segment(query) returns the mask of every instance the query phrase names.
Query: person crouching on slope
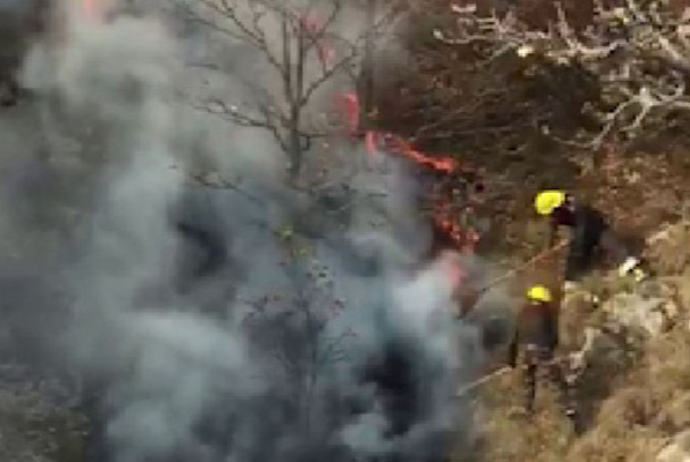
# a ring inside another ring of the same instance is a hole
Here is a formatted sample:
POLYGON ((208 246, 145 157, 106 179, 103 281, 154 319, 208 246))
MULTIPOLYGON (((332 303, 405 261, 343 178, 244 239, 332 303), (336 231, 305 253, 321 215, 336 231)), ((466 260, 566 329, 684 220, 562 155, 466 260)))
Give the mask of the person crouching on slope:
POLYGON ((566 264, 564 289, 567 291, 573 288, 575 284, 585 273, 591 269, 597 249, 603 250, 618 266, 618 272, 621 278, 631 274, 638 283, 647 276, 640 266, 641 263, 620 240, 613 231, 600 211, 586 204, 579 203, 569 194, 560 190, 548 190, 540 192, 536 197, 534 205, 538 215, 550 217, 551 221, 551 229, 549 242, 550 248, 555 244, 558 228, 562 226, 569 227, 572 231, 566 264))
POLYGON ((572 396, 572 390, 565 378, 561 364, 555 360, 554 355, 559 342, 558 325, 558 309, 553 300, 550 290, 544 286, 538 285, 530 288, 526 295, 526 302, 521 308, 517 315, 515 331, 509 349, 508 363, 512 368, 517 367, 519 358, 524 371, 525 399, 525 411, 531 414, 534 410, 538 374, 545 372, 552 383, 558 387, 561 394, 562 403, 567 417, 575 422, 576 412, 572 396))

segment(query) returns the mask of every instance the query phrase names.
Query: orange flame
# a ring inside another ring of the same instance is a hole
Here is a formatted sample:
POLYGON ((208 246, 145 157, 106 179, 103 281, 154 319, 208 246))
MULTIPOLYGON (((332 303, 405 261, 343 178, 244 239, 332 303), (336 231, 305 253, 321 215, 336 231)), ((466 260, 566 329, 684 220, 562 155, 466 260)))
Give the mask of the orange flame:
MULTIPOLYGON (((371 157, 382 151, 402 156, 425 168, 448 175, 458 175, 461 171, 460 164, 454 159, 450 157, 432 157, 416 149, 402 138, 396 135, 369 130, 363 133, 365 146, 371 157)), ((444 197, 434 197, 434 206, 433 221, 435 227, 451 240, 457 251, 466 254, 472 254, 479 239, 478 234, 472 229, 461 226, 457 220, 457 214, 451 205, 453 197, 444 197)), ((345 105, 345 113, 348 124, 348 130, 351 137, 358 138, 362 134, 360 124, 360 115, 361 109, 356 92, 348 92, 342 95, 345 105)), ((451 262, 448 268, 448 273, 454 292, 459 293, 465 284, 467 275, 459 262, 451 262)), ((316 35, 323 26, 314 16, 305 15, 302 19, 303 25, 307 31, 316 35)), ((318 51, 322 62, 331 63, 335 52, 327 43, 317 43, 318 51)), ((463 302, 464 310, 471 309, 475 301, 470 293, 463 302)))
MULTIPOLYGON (((433 157, 423 153, 415 149, 401 137, 388 133, 383 133, 370 130, 365 133, 365 143, 368 153, 372 156, 383 150, 392 153, 404 156, 420 165, 427 167, 440 172, 453 173, 459 169, 459 165, 455 159, 448 157, 433 157)), ((348 104, 347 109, 347 115, 349 128, 352 135, 357 135, 359 128, 359 117, 360 107, 357 95, 353 92, 347 92, 344 97, 348 104)))
POLYGON ((460 167, 459 163, 455 159, 448 157, 433 157, 423 153, 415 149, 401 137, 388 133, 384 134, 379 132, 372 131, 368 131, 365 136, 366 147, 370 155, 376 155, 379 151, 384 151, 405 157, 421 166, 426 167, 439 172, 450 174, 459 171, 460 167))
POLYGON ((356 93, 348 92, 342 96, 345 112, 347 119, 348 129, 350 136, 355 137, 359 129, 360 121, 360 105, 356 93))
MULTIPOLYGON (((461 174, 463 170, 458 162, 450 157, 434 157, 426 154, 416 149, 401 137, 393 134, 369 130, 364 133, 364 141, 366 149, 370 156, 374 156, 380 152, 385 152, 398 155, 412 161, 420 166, 448 176, 461 174)), ((456 219, 458 214, 452 205, 452 198, 442 194, 436 194, 433 200, 433 218, 435 227, 451 240, 456 248, 462 253, 472 253, 479 237, 472 229, 466 229, 459 224, 456 219)), ((359 132, 359 117, 360 107, 356 93, 348 92, 343 96, 347 103, 346 112, 351 136, 357 136, 359 132)))

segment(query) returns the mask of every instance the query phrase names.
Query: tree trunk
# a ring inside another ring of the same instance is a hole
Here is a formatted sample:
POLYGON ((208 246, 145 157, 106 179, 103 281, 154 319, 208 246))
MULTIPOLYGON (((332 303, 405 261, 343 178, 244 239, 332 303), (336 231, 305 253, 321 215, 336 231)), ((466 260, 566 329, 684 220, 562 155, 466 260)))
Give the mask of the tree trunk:
POLYGON ((365 21, 366 33, 364 48, 363 60, 358 84, 361 104, 360 105, 360 127, 366 129, 371 128, 373 121, 372 114, 374 110, 374 50, 375 44, 374 35, 376 8, 376 0, 367 0, 365 15, 366 15, 365 21))
POLYGON ((289 166, 288 170, 290 179, 295 180, 299 177, 302 167, 303 154, 304 154, 299 128, 299 115, 293 115, 293 126, 290 130, 288 144, 288 148, 289 166))

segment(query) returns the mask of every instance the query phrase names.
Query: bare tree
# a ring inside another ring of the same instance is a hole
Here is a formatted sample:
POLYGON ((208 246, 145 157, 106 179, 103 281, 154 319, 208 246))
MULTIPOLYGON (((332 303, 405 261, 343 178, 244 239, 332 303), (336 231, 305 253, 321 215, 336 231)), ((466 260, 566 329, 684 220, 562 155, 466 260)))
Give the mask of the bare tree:
MULTIPOLYGON (((220 38, 226 50, 243 48, 250 54, 249 62, 260 56, 265 65, 255 70, 262 75, 245 75, 240 78, 245 89, 244 94, 232 102, 226 95, 217 95, 206 98, 197 105, 204 110, 223 117, 239 125, 267 130, 287 155, 290 175, 294 178, 301 173, 305 153, 311 148, 313 139, 327 136, 334 129, 332 118, 327 117, 321 97, 323 92, 340 80, 345 88, 353 88, 361 63, 361 57, 367 41, 371 42, 388 25, 398 12, 394 2, 388 2, 388 8, 371 21, 359 21, 353 25, 345 22, 358 15, 359 0, 295 1, 265 0, 172 0, 191 23, 200 25, 220 38)), ((200 66, 228 72, 216 63, 205 62, 200 66)))
MULTIPOLYGON (((449 11, 447 1, 430 2, 430 6, 413 15, 408 34, 409 60, 406 73, 395 87, 381 93, 386 102, 381 117, 383 123, 395 125, 408 134, 415 145, 435 149, 447 149, 447 140, 453 140, 453 145, 461 144, 464 149, 493 150, 501 146, 508 147, 542 121, 550 119, 555 108, 560 102, 548 101, 538 84, 529 82, 522 78, 523 64, 516 56, 512 59, 504 54, 493 57, 494 51, 480 42, 462 44, 450 41, 448 37, 457 32, 456 13, 449 11), (443 44, 433 37, 434 28, 442 34, 443 44)), ((472 12, 474 18, 478 13, 472 12)))
POLYGON ((370 125, 374 104, 375 68, 374 64, 375 48, 375 26, 377 6, 377 0, 365 0, 365 24, 366 32, 360 76, 358 82, 360 98, 362 100, 360 119, 365 127, 370 125))
MULTIPOLYGON (((605 6, 599 2, 591 24, 579 30, 571 26, 561 6, 557 4, 557 18, 544 31, 531 28, 512 11, 502 14, 479 15, 474 5, 451 8, 455 19, 452 25, 434 30, 434 37, 449 46, 455 47, 472 46, 481 48, 487 61, 494 61, 507 56, 523 62, 523 68, 534 74, 546 69, 581 75, 594 82, 598 90, 579 110, 596 121, 594 129, 584 130, 566 139, 556 134, 546 122, 540 126, 541 130, 559 140, 582 147, 597 149, 612 138, 634 136, 667 120, 669 116, 690 110, 690 96, 687 91, 687 83, 690 76, 690 10, 676 11, 668 0, 624 0, 616 6, 605 6)), ((570 92, 574 88, 561 88, 562 93, 570 92)))
POLYGON ((247 301, 249 308, 245 324, 250 338, 259 355, 269 361, 272 371, 278 374, 288 393, 289 406, 294 408, 293 419, 300 427, 300 432, 307 437, 318 429, 312 428, 319 384, 328 374, 326 370, 347 359, 348 342, 354 334, 349 331, 334 334, 331 324, 332 320, 339 315, 345 304, 334 296, 333 281, 327 268, 308 257, 289 239, 285 239, 286 250, 289 254, 283 264, 289 265, 294 278, 292 287, 284 293, 277 293, 247 301))

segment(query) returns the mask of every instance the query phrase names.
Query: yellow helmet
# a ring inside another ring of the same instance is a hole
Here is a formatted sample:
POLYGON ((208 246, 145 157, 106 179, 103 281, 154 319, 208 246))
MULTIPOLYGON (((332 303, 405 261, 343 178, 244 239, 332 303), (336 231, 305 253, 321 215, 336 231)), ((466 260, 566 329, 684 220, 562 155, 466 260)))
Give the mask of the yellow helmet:
POLYGON ((551 293, 549 289, 541 285, 537 285, 529 289, 527 293, 527 298, 531 300, 548 303, 552 301, 552 297, 551 293))
POLYGON ((549 215, 557 208, 564 204, 566 199, 566 193, 559 190, 547 190, 541 192, 536 196, 534 204, 538 214, 543 215, 549 215))

